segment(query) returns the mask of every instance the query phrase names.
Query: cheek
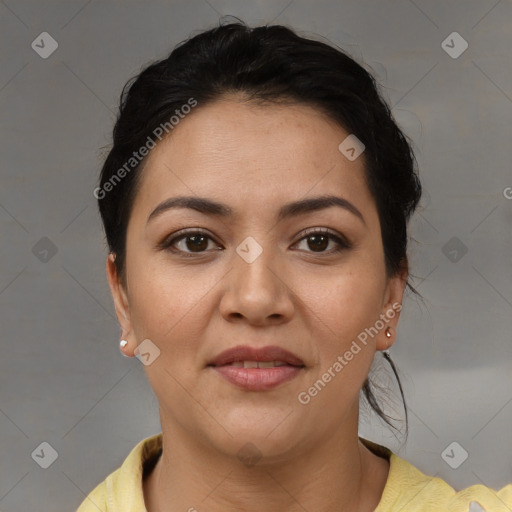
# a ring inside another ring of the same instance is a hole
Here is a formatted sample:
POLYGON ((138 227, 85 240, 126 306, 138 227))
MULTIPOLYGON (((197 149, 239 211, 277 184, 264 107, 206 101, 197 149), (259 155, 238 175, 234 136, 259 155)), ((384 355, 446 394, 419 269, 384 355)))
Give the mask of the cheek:
POLYGON ((353 332, 354 329, 361 330, 368 326, 368 323, 375 321, 375 316, 379 314, 382 301, 382 297, 383 287, 382 278, 370 268, 366 268, 362 272, 354 272, 341 276, 334 286, 333 296, 338 299, 333 301, 333 305, 332 309, 339 329, 345 330, 344 326, 350 330, 352 335, 357 334, 353 332))
POLYGON ((370 370, 375 351, 373 338, 364 330, 375 324, 381 312, 382 290, 382 277, 367 267, 365 272, 347 271, 332 274, 328 279, 315 279, 318 293, 311 294, 312 282, 304 282, 302 292, 308 297, 307 302, 309 329, 313 336, 313 344, 316 363, 310 374, 307 385, 302 391, 302 399, 306 396, 310 401, 308 406, 317 412, 329 410, 334 423, 338 424, 342 419, 339 415, 346 414, 351 404, 356 403, 362 386, 370 370))
POLYGON ((135 335, 139 343, 144 339, 149 339, 161 350, 158 358, 150 365, 144 367, 147 379, 160 402, 176 414, 181 410, 187 410, 190 406, 190 396, 183 390, 183 386, 193 392, 194 380, 199 362, 197 357, 208 322, 208 314, 206 310, 209 296, 208 292, 215 284, 210 278, 203 282, 198 276, 194 279, 185 276, 183 272, 170 271, 170 268, 152 266, 150 260, 133 267, 129 279, 132 322, 135 335))
POLYGON ((309 275, 307 279, 296 283, 297 294, 303 298, 306 308, 306 319, 309 331, 313 335, 314 358, 317 364, 316 377, 331 368, 340 355, 345 360, 342 372, 337 372, 336 384, 330 387, 339 391, 349 381, 354 383, 346 389, 347 393, 356 392, 368 372, 373 360, 375 339, 366 330, 373 326, 381 313, 381 308, 385 283, 384 266, 380 265, 377 258, 369 258, 362 254, 356 254, 346 264, 326 274, 309 275))
POLYGON ((167 359, 167 352, 172 354, 173 359, 182 352, 186 353, 196 349, 201 332, 204 331, 208 318, 205 309, 208 303, 209 293, 218 280, 207 272, 200 273, 189 270, 185 271, 155 262, 149 258, 134 258, 127 266, 129 279, 130 307, 133 328, 138 340, 149 338, 163 351, 162 355, 167 359))

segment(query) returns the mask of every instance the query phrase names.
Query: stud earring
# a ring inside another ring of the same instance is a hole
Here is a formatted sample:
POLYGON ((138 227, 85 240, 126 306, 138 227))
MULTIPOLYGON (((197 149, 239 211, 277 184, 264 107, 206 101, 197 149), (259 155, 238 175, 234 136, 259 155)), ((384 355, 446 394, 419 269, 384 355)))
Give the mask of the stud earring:
MULTIPOLYGON (((385 331, 385 334, 388 339, 389 340, 392 336, 391 329, 393 329, 389 326, 388 326, 385 331)), ((382 351, 384 356, 389 357, 389 341, 386 345, 386 349, 382 351)))
POLYGON ((121 340, 120 343, 120 351, 123 356, 128 358, 129 356, 124 353, 123 350, 128 344, 128 341, 126 340, 121 340))

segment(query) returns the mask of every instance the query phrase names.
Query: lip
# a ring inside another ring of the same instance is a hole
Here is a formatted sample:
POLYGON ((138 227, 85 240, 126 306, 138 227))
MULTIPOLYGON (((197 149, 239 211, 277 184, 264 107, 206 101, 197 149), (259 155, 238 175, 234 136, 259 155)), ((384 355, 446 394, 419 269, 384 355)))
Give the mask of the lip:
POLYGON ((293 366, 283 366, 271 368, 243 368, 226 365, 224 366, 215 366, 211 368, 232 384, 238 387, 251 391, 261 391, 273 389, 279 385, 296 377, 303 369, 303 367, 293 366))
POLYGON ((267 346, 259 348, 243 345, 239 345, 224 351, 209 363, 209 366, 221 366, 239 361, 261 361, 265 362, 272 361, 282 361, 292 366, 300 367, 304 366, 304 362, 296 355, 289 351, 277 346, 267 346))
POLYGON ((233 385, 251 391, 260 391, 269 390, 296 377, 305 367, 303 361, 297 356, 289 351, 276 346, 269 346, 258 348, 247 346, 237 346, 220 353, 208 366, 233 385), (286 365, 266 368, 246 368, 233 366, 229 364, 240 361, 258 361, 262 362, 279 361, 287 363, 286 365))

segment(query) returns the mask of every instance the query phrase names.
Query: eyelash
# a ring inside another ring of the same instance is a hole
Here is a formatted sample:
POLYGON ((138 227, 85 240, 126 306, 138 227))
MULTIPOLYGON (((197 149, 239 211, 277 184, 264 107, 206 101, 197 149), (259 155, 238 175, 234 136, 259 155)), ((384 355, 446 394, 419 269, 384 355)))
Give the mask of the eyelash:
MULTIPOLYGON (((172 235, 163 240, 158 246, 158 249, 165 250, 175 253, 179 253, 182 257, 197 257, 211 251, 206 250, 201 252, 189 252, 180 250, 173 247, 174 244, 190 236, 195 236, 199 235, 204 236, 215 242, 215 241, 207 232, 195 229, 188 230, 182 231, 177 235, 175 236, 172 235)), ((326 228, 321 229, 317 228, 308 228, 303 234, 303 235, 294 245, 314 235, 323 235, 336 242, 337 246, 334 250, 317 252, 313 251, 305 251, 314 254, 320 254, 330 255, 335 254, 352 247, 352 244, 345 238, 336 234, 334 231, 326 228)))

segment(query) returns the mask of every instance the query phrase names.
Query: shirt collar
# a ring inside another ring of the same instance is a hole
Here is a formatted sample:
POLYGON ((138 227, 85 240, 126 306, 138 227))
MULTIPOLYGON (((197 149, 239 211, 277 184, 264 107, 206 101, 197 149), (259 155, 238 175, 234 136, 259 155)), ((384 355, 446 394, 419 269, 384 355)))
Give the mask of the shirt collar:
MULTIPOLYGON (((160 433, 144 439, 137 444, 129 454, 118 471, 114 472, 107 480, 108 512, 146 512, 143 491, 143 479, 153 468, 162 452, 163 446, 163 437, 160 433)), ((410 471, 412 467, 405 461, 396 455, 388 448, 366 439, 359 437, 360 441, 371 451, 375 454, 386 459, 390 462, 390 470, 380 503, 375 512, 390 510, 392 505, 396 502, 398 496, 396 487, 391 483, 400 479, 400 475, 410 471)))

